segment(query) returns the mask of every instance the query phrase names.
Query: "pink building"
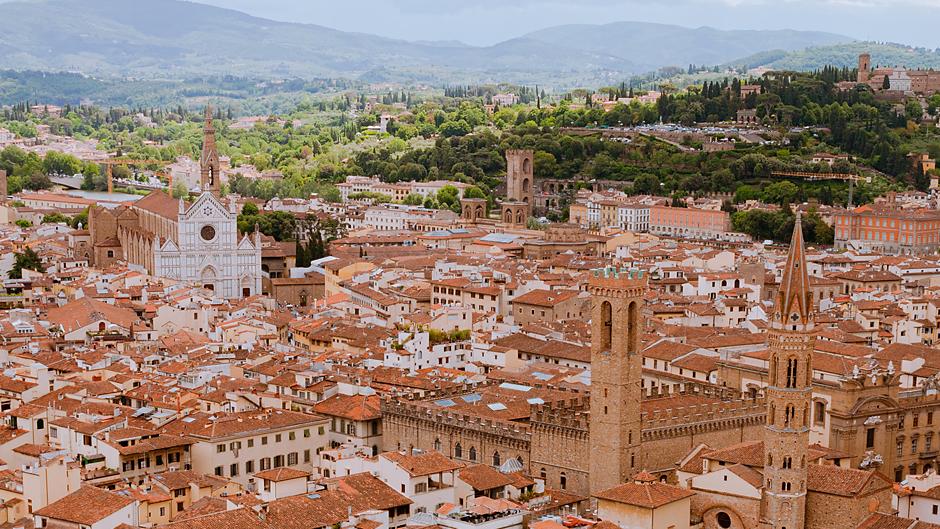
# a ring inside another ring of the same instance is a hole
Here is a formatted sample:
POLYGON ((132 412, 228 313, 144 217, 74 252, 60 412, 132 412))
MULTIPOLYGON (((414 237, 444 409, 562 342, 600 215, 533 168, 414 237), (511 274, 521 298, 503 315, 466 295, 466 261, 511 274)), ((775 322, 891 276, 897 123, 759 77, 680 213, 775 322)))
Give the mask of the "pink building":
POLYGON ((687 238, 694 239, 717 239, 731 230, 730 215, 724 211, 674 207, 657 205, 650 208, 649 232, 655 235, 687 238))

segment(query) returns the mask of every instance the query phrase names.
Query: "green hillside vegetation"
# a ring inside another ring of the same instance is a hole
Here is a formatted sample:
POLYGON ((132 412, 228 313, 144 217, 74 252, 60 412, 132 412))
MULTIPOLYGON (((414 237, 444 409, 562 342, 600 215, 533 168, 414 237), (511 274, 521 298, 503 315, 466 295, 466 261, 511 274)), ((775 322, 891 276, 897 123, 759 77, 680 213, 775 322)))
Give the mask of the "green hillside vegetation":
MULTIPOLYGON (((495 202, 505 175, 505 150, 515 148, 534 149, 536 178, 616 181, 628 192, 675 197, 733 192, 726 209, 753 198, 782 206, 780 213, 742 212, 733 215, 736 228, 761 238, 786 237, 790 203, 812 199, 822 204, 847 204, 849 191, 842 181, 786 181, 772 175, 775 171, 858 172, 871 177, 871 183, 860 182, 854 192, 855 203, 866 202, 890 189, 926 188, 927 178, 913 172, 907 154, 924 151, 940 157, 940 136, 934 126, 915 124, 921 108, 910 104, 906 113, 897 114, 893 104, 878 99, 866 86, 839 92, 834 84, 855 75, 847 68, 826 68, 814 73, 786 72, 761 78, 762 93, 740 99, 740 79, 724 80, 665 95, 657 105, 619 104, 608 112, 597 106, 583 104, 591 93, 578 90, 553 107, 542 103, 540 90, 523 91, 531 104, 485 111, 484 105, 493 89, 478 87, 448 87, 447 95, 422 99, 408 92, 388 92, 373 111, 365 113, 366 94, 343 96, 295 107, 292 111, 245 130, 230 127, 231 111, 217 108, 218 145, 236 167, 250 163, 261 170, 277 170, 283 177, 251 180, 236 176, 228 190, 259 198, 304 197, 317 192, 329 200, 339 199, 335 185, 349 175, 378 175, 387 181, 446 179, 476 185, 474 194, 495 202), (739 108, 755 108, 762 120, 778 123, 782 141, 776 144, 736 143, 733 150, 720 152, 684 151, 658 140, 640 139, 625 143, 604 140, 599 133, 605 127, 666 121, 692 124, 733 118, 739 108), (364 130, 394 104, 404 104, 409 111, 391 124, 387 135, 364 130), (855 162, 842 162, 833 167, 808 163, 810 156, 819 151, 850 154, 855 162), (599 134, 580 136, 566 134, 562 127, 592 127, 599 134), (789 132, 794 126, 807 127, 799 132, 789 132)), ((0 125, 27 134, 43 123, 57 133, 98 139, 104 149, 128 156, 172 160, 181 155, 197 156, 201 140, 201 114, 181 108, 136 109, 67 107, 62 118, 32 113, 22 104, 4 112, 0 125), (139 112, 153 120, 153 127, 138 125, 133 115, 139 112)), ((11 170, 11 190, 45 185, 44 176, 58 172, 95 172, 76 160, 58 157, 42 160, 12 148, 0 154, 0 167, 11 170)), ((422 204, 428 207, 456 208, 455 192, 448 190, 422 204)), ((810 240, 825 242, 828 236, 823 227, 810 240)), ((104 184, 93 173, 88 179, 93 188, 104 184)), ((929 101, 933 112, 940 108, 940 96, 929 101)), ((551 218, 563 221, 565 207, 551 218)), ((389 197, 362 197, 382 201, 389 197)))
POLYGON ((748 68, 763 66, 781 70, 811 71, 830 66, 838 68, 855 68, 858 63, 858 56, 863 53, 871 53, 872 65, 889 67, 898 66, 915 69, 922 68, 940 69, 940 49, 933 50, 906 46, 901 44, 869 42, 858 41, 824 46, 815 46, 793 51, 778 50, 765 51, 732 61, 726 65, 748 68))

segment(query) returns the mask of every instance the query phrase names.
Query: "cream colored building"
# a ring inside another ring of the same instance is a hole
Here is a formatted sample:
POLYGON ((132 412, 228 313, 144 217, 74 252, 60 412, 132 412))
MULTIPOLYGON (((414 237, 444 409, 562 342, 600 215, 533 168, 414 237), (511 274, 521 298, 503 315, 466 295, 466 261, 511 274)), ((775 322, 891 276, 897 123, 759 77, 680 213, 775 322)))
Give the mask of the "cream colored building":
POLYGON ((602 520, 617 524, 621 529, 690 529, 690 520, 691 498, 695 493, 682 488, 658 482, 655 477, 645 472, 642 472, 635 477, 633 482, 621 484, 594 494, 597 501, 597 516, 602 520))

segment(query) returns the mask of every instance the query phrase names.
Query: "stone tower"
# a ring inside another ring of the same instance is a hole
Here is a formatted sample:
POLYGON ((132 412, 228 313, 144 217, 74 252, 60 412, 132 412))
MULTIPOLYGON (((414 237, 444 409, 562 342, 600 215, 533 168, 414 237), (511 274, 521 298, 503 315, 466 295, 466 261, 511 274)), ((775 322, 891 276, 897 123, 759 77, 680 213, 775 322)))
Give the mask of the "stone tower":
POLYGON ((533 203, 534 165, 534 152, 531 150, 506 150, 507 168, 507 199, 510 201, 525 202, 531 205, 533 203))
POLYGON ((221 185, 220 162, 215 140, 215 131, 212 120, 211 111, 211 107, 207 105, 205 111, 204 138, 201 157, 200 158, 200 188, 202 192, 210 192, 217 197, 220 195, 221 185))
POLYGON ((590 473, 590 489, 592 493, 609 488, 630 480, 642 466, 640 446, 641 440, 641 388, 642 358, 640 348, 643 327, 641 318, 646 279, 641 271, 632 270, 602 269, 593 271, 589 284, 592 301, 591 324, 592 346, 591 350, 590 473))
POLYGON ((866 53, 864 54, 860 54, 858 60, 858 68, 857 79, 858 83, 868 83, 870 78, 871 66, 871 55, 866 53))
POLYGON ((800 216, 798 212, 789 252, 771 320, 768 335, 769 362, 769 384, 765 391, 768 409, 764 443, 765 458, 764 465, 765 486, 761 507, 762 528, 771 529, 804 529, 807 482, 807 448, 809 439, 812 390, 812 355, 815 340, 812 298, 806 264, 800 216))
POLYGON ((506 157, 507 161, 506 200, 501 205, 501 218, 504 223, 520 226, 525 226, 527 220, 532 214, 534 195, 533 189, 534 181, 534 152, 530 150, 506 150, 506 157))

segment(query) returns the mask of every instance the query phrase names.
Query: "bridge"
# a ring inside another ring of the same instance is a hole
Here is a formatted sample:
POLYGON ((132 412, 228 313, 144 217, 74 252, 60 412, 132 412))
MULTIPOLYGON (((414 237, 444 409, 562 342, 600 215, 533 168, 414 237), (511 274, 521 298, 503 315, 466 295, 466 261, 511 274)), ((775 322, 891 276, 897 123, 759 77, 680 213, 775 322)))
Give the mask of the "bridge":
POLYGON ((816 180, 837 180, 853 182, 863 180, 867 183, 871 183, 871 177, 864 177, 859 175, 848 173, 825 173, 788 171, 781 171, 777 172, 772 172, 771 175, 776 177, 795 178, 813 181, 816 180))

